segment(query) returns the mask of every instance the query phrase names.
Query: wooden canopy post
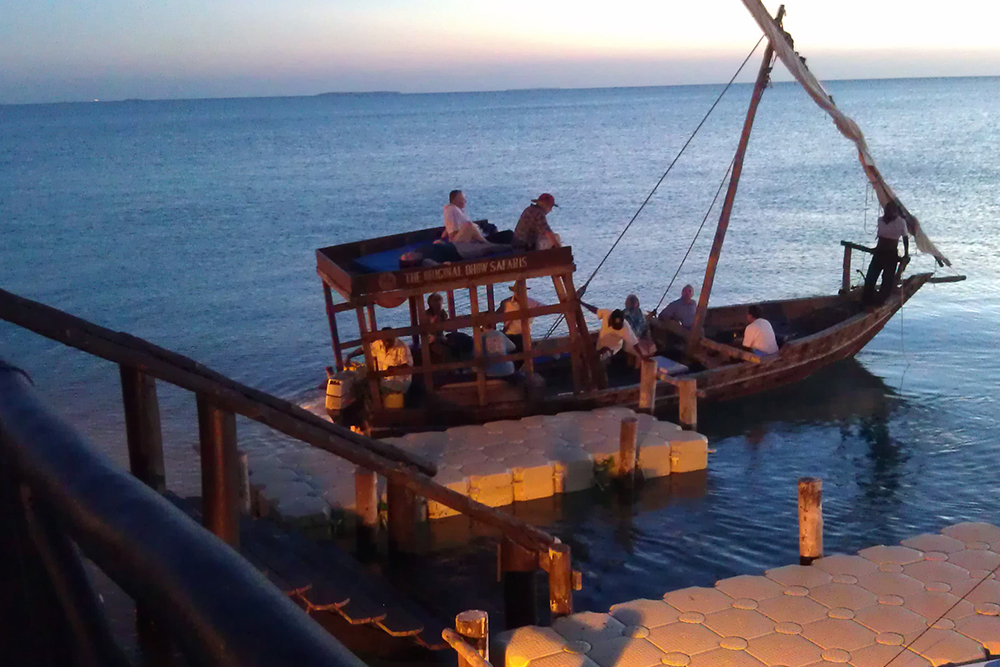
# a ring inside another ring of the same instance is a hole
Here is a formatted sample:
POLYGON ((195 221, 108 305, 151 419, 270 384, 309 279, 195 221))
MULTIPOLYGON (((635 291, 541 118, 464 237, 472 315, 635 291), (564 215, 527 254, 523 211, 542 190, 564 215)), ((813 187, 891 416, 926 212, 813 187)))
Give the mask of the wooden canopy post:
MULTIPOLYGON (((435 392, 432 367, 433 363, 431 356, 431 347, 430 345, 433 334, 427 332, 426 327, 429 323, 427 312, 422 306, 418 310, 418 316, 422 334, 420 337, 421 361, 420 367, 422 367, 425 391, 431 394, 435 392)), ((422 293, 419 297, 420 304, 424 304, 424 296, 422 293)))
POLYGON ((568 273, 564 277, 564 283, 568 293, 573 300, 573 320, 567 320, 567 326, 572 329, 575 325, 579 337, 583 363, 588 375, 588 389, 603 389, 607 387, 607 376, 605 370, 598 357, 596 347, 592 342, 586 322, 573 281, 572 274, 568 273))
MULTIPOLYGON (((409 297, 410 323, 411 327, 418 327, 420 320, 419 321, 418 309, 422 307, 415 296, 409 297)), ((411 337, 411 341, 414 347, 419 347, 421 338, 419 333, 415 331, 411 337)))
POLYGON ((375 361, 372 354, 371 341, 367 335, 369 330, 366 324, 364 309, 359 305, 356 309, 358 321, 359 329, 369 382, 370 395, 374 409, 381 409, 382 405, 380 390, 380 382, 376 375, 377 370, 375 366, 375 361))
POLYGON ((447 292, 447 303, 449 318, 454 319, 456 315, 456 308, 455 303, 454 290, 449 289, 447 292))
POLYGON ((554 287, 561 304, 565 307, 562 313, 567 325, 571 351, 570 352, 574 392, 579 394, 584 388, 584 362, 579 333, 573 324, 574 308, 573 298, 566 286, 563 275, 553 275, 552 278, 554 287))
POLYGON ((519 279, 515 284, 516 294, 519 304, 522 340, 523 342, 522 351, 526 355, 523 364, 524 374, 530 383, 533 376, 534 367, 532 351, 531 332, 531 318, 528 314, 530 309, 529 302, 527 295, 526 279, 519 279))
POLYGON ((479 323, 479 308, 478 291, 477 287, 470 287, 469 291, 474 349, 474 358, 479 406, 487 405, 487 392, 485 372, 485 352, 482 337, 483 328, 479 323))
POLYGON ((324 296, 335 361, 335 368, 337 372, 344 370, 344 364, 337 326, 336 319, 336 314, 333 303, 331 289, 325 282, 323 282, 324 296))
POLYGON ((494 283, 488 283, 486 286, 487 303, 488 311, 491 313, 495 312, 496 308, 495 300, 494 287, 494 283))
MULTIPOLYGON (((705 318, 716 271, 734 203, 740 178, 745 154, 758 105, 768 82, 774 53, 773 45, 769 41, 760 67, 735 156, 731 176, 708 262, 694 321, 688 341, 688 350, 697 348, 703 335, 705 318)), ((784 13, 783 4, 778 10, 775 20, 780 26, 784 13)))

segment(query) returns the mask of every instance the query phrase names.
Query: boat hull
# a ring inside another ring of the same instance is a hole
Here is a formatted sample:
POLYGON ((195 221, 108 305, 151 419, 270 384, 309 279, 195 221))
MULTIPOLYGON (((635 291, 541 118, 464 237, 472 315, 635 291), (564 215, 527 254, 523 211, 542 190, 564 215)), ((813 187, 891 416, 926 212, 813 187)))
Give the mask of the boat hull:
MULTIPOLYGON (((763 358, 760 363, 748 362, 736 363, 684 376, 698 381, 699 401, 720 401, 752 395, 804 379, 824 367, 857 354, 887 323, 893 316, 931 277, 931 273, 921 273, 905 279, 886 304, 869 312, 861 312, 811 335, 786 343, 776 355, 763 358)), ((429 405, 421 409, 383 410, 371 415, 370 426, 373 433, 381 435, 524 417, 536 414, 552 414, 565 411, 588 410, 617 405, 638 408, 639 385, 623 387, 579 394, 562 394, 534 401, 511 402, 472 407, 429 405)), ((657 387, 656 412, 670 418, 677 405, 677 394, 673 385, 661 381, 657 387)), ((859 296, 856 289, 852 294, 815 299, 827 303, 855 299, 859 296)), ((735 306, 724 310, 745 310, 746 306, 735 306)))

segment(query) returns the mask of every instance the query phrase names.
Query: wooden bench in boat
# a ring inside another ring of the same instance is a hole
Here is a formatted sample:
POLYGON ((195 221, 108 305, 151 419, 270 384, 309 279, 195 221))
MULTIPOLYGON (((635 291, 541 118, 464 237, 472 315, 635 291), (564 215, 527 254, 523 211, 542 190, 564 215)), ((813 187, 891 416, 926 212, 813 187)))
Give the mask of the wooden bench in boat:
MULTIPOLYGON (((499 378, 486 378, 486 392, 487 404, 524 401, 530 399, 528 380, 513 384, 499 378)), ((469 381, 451 383, 440 386, 437 390, 440 399, 461 406, 470 407, 479 405, 478 384, 476 378, 469 381)), ((536 388, 536 392, 540 391, 539 385, 544 385, 541 375, 535 375, 532 381, 536 388)))

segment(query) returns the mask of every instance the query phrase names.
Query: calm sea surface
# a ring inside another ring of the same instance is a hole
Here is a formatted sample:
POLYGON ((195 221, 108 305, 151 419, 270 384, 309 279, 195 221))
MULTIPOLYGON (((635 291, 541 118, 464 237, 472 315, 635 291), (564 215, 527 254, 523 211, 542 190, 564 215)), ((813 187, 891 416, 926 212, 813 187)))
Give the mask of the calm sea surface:
MULTIPOLYGON (((530 198, 549 190, 561 205, 549 220, 575 250, 579 285, 600 259, 721 89, 697 87, 87 104, 0 107, 0 287, 184 353, 248 384, 315 408, 322 402, 318 387, 332 356, 313 252, 318 247, 439 224, 448 190, 464 188, 470 215, 510 227, 530 198)), ((701 420, 715 450, 705 479, 652 485, 631 509, 599 493, 564 503, 561 514, 530 506, 523 511, 572 543, 578 566, 591 576, 578 604, 587 609, 793 562, 797 553, 795 479, 811 474, 824 478, 827 552, 849 551, 967 519, 1000 522, 1000 421, 994 399, 1000 376, 1000 276, 996 260, 1000 247, 1000 80, 983 78, 837 82, 828 85, 839 105, 859 121, 887 178, 967 282, 925 287, 859 356, 789 390, 702 410, 701 420)), ((713 297, 714 304, 830 293, 840 286, 841 239, 871 243, 875 216, 853 148, 797 87, 780 83, 767 91, 757 119, 713 297)), ((733 154, 750 90, 738 85, 728 95, 591 286, 588 300, 614 306, 634 291, 647 309, 655 306, 696 230, 733 154)), ((126 458, 117 368, 0 322, 0 357, 24 368, 60 411, 118 461, 126 458)), ((195 406, 190 394, 160 385, 170 486, 185 494, 197 489, 195 406)), ((687 281, 699 285, 715 224, 710 222, 669 297, 687 281)), ((241 419, 240 442, 251 453, 290 444, 241 419)), ((912 270, 931 270, 930 258, 916 257, 912 270)))

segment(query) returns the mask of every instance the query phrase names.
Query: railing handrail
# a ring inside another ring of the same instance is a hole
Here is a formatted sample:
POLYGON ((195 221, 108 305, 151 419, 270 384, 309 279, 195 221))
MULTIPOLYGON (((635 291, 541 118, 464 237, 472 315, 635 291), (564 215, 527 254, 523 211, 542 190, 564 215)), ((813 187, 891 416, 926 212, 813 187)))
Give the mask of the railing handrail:
POLYGON ((53 413, 14 369, 0 366, 0 445, 5 462, 41 501, 60 526, 90 559, 140 605, 155 610, 181 648, 195 663, 247 667, 291 664, 365 667, 362 662, 309 617, 242 557, 198 525, 154 491, 94 450, 80 434, 53 413))
POLYGON ((520 545, 539 553, 543 565, 550 546, 558 543, 554 537, 514 517, 496 510, 435 482, 422 472, 435 474, 435 466, 398 447, 351 432, 289 402, 239 383, 188 358, 133 336, 110 330, 54 308, 0 289, 0 318, 63 344, 116 363, 140 369, 147 375, 209 398, 220 407, 264 424, 294 438, 338 456, 383 476, 389 481, 495 528, 520 545))

